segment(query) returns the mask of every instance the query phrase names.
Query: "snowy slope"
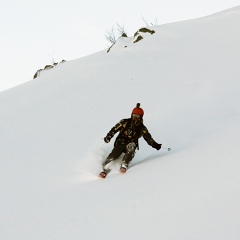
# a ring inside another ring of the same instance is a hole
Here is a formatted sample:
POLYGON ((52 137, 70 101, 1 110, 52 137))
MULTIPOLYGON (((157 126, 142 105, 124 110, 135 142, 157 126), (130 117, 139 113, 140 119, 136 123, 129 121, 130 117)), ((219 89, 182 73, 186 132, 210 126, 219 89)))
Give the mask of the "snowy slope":
POLYGON ((208 17, 152 27, 157 32, 134 44, 127 38, 127 48, 120 42, 108 54, 104 51, 79 59, 67 62, 43 73, 40 78, 4 92, 0 93, 0 143, 1 147, 0 198, 0 240, 77 240, 124 239, 141 240, 150 239, 179 240, 206 239, 217 240, 238 240, 240 236, 239 224, 240 220, 240 162, 240 112, 239 108, 240 74, 239 64, 240 60, 240 6, 208 17), (102 139, 114 124, 123 118, 129 117, 132 110, 139 101, 145 111, 144 122, 155 140, 172 149, 171 153, 164 149, 158 151, 148 146, 144 140, 140 140, 140 148, 127 174, 121 176, 118 172, 119 162, 113 164, 113 171, 105 181, 97 178, 103 160, 112 148, 113 140, 99 148, 103 143, 102 139))

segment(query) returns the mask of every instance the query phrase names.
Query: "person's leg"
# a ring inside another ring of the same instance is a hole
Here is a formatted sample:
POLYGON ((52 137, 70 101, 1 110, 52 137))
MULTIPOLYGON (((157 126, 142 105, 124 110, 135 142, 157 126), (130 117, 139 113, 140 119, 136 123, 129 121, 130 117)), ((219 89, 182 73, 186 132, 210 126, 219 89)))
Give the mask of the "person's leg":
POLYGON ((108 170, 107 165, 111 162, 115 160, 122 154, 125 149, 125 145, 115 145, 112 151, 102 164, 102 166, 104 170, 108 170))
POLYGON ((126 147, 126 152, 123 158, 121 167, 123 167, 127 169, 129 165, 130 161, 131 162, 135 155, 136 145, 134 142, 129 143, 126 147))

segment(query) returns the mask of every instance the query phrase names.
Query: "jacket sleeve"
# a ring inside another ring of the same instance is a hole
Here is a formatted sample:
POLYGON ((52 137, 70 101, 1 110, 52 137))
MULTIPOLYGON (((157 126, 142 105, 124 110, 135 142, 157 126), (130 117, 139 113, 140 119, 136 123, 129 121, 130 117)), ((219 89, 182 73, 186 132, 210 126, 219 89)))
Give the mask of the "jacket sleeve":
POLYGON ((121 130, 126 123, 125 124, 126 120, 124 119, 123 119, 115 125, 108 133, 107 136, 110 136, 112 138, 117 132, 121 130))
POLYGON ((145 125, 142 131, 142 136, 147 143, 154 148, 156 148, 156 147, 158 144, 152 137, 150 133, 149 134, 147 127, 146 129, 145 125))

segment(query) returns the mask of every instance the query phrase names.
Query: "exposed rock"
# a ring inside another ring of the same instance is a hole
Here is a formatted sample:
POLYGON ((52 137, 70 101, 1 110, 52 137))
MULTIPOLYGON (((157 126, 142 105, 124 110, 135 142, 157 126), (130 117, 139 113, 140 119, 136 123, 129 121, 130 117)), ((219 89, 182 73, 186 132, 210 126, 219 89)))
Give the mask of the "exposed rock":
POLYGON ((128 38, 126 33, 122 33, 122 36, 117 39, 116 42, 115 42, 107 49, 107 53, 108 53, 114 49, 117 49, 126 48, 131 45, 131 44, 136 43, 140 41, 144 38, 155 33, 155 31, 147 28, 140 28, 134 35, 134 37, 128 38))
POLYGON ((109 53, 111 49, 114 45, 116 43, 114 43, 108 48, 107 53, 109 53))
MULTIPOLYGON (((48 70, 53 68, 59 64, 57 63, 53 63, 53 65, 47 65, 43 68, 45 69, 41 69, 37 70, 38 71, 34 74, 33 79, 34 79, 40 76, 40 72, 44 70, 48 70)), ((59 63, 63 63, 67 61, 66 60, 63 60, 59 63)))
POLYGON ((156 32, 153 30, 151 30, 147 28, 142 28, 138 30, 139 32, 150 33, 150 34, 154 34, 156 32))
POLYGON ((44 69, 41 69, 37 70, 37 71, 34 75, 33 79, 34 79, 40 76, 40 72, 44 69))
POLYGON ((134 35, 134 39, 136 39, 132 42, 134 43, 138 42, 143 39, 143 38, 142 34, 151 33, 149 34, 153 34, 156 32, 153 30, 151 30, 147 28, 140 28, 134 35))
POLYGON ((46 65, 44 68, 44 70, 46 70, 50 69, 54 67, 53 65, 46 65))
POLYGON ((133 43, 135 43, 143 39, 143 38, 140 34, 133 43))
POLYGON ((138 34, 139 36, 139 34, 138 30, 134 35, 134 39, 138 34))

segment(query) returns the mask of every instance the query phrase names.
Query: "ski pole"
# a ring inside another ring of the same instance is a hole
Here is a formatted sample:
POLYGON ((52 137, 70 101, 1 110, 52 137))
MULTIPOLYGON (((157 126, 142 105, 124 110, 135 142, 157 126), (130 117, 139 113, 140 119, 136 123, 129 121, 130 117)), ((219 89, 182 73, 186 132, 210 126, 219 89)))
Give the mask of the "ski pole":
POLYGON ((165 149, 169 151, 171 151, 171 148, 167 148, 163 147, 163 149, 165 149))
POLYGON ((105 141, 98 149, 99 150, 105 145, 105 141))

